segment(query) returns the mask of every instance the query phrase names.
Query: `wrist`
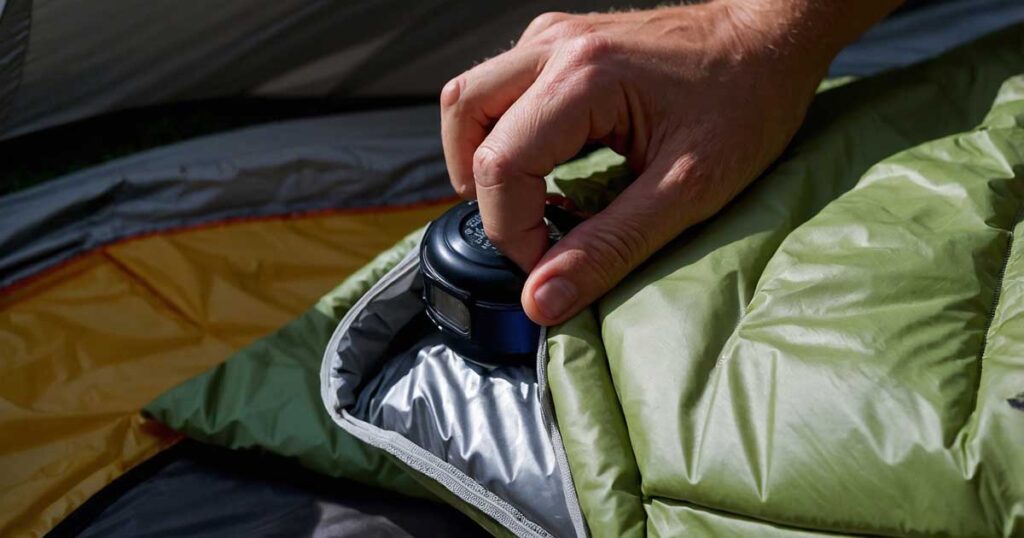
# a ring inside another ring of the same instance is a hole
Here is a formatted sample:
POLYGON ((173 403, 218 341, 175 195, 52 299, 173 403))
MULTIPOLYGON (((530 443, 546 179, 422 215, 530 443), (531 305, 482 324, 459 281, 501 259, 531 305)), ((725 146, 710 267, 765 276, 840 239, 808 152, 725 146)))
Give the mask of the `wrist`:
POLYGON ((732 39, 741 54, 769 58, 824 77, 830 63, 843 47, 847 45, 900 4, 903 0, 859 0, 853 3, 846 0, 714 0, 705 5, 715 8, 733 34, 732 39))

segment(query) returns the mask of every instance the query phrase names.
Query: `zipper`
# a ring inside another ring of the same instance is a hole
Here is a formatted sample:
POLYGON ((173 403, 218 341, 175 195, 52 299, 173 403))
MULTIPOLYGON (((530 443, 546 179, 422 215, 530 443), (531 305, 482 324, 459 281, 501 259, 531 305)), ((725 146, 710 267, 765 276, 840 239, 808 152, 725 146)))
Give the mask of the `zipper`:
POLYGON ((541 400, 541 417, 552 445, 562 484, 563 493, 573 527, 578 538, 589 538, 589 532, 579 503, 561 436, 555 419, 553 402, 547 382, 546 370, 547 356, 547 327, 542 327, 539 338, 537 364, 537 374, 538 390, 541 400))

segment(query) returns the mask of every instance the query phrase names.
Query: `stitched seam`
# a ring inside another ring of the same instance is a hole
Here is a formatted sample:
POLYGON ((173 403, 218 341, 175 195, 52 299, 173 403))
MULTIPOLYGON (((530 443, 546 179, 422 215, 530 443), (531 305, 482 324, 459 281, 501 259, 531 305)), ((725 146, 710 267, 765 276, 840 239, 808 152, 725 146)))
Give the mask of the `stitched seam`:
POLYGON ((1014 229, 1024 216, 1024 203, 1019 208, 1009 226, 1008 232, 1009 236, 1007 240, 1002 262, 994 285, 993 296, 986 320, 977 362, 977 372, 974 389, 971 393, 972 400, 968 408, 972 410, 965 424, 965 428, 977 413, 980 389, 984 373, 984 358, 989 340, 989 334, 996 316, 1004 285, 1005 276, 1011 256, 1015 238, 1014 229))
POLYGON ((901 536, 896 534, 874 534, 858 531, 827 529, 816 528, 788 522, 780 522, 767 519, 762 517, 713 508, 687 500, 682 500, 660 495, 655 495, 644 497, 650 501, 660 501, 670 505, 685 505, 696 511, 726 517, 746 520, 758 524, 768 525, 787 530, 809 532, 826 536, 852 536, 868 538, 889 537, 901 536))
POLYGON ((350 208, 325 208, 306 210, 293 210, 263 215, 244 216, 236 216, 169 226, 157 226, 150 229, 124 235, 92 246, 79 249, 62 258, 44 262, 35 270, 0 286, 0 294, 7 294, 45 278, 51 273, 70 265, 89 255, 113 246, 164 235, 172 235, 204 230, 226 228, 234 225, 264 222, 276 222, 314 218, 405 211, 427 208, 457 201, 458 197, 444 197, 444 198, 387 206, 374 206, 350 208))

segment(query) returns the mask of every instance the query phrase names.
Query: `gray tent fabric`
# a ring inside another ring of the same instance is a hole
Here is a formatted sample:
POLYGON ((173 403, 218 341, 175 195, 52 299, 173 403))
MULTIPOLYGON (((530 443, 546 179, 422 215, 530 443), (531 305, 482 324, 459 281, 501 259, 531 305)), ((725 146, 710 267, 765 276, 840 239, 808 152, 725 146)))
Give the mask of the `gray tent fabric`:
POLYGON ((318 474, 300 467, 295 463, 273 455, 224 449, 186 440, 127 473, 47 534, 48 538, 151 538, 155 536, 221 537, 230 536, 306 536, 328 538, 358 537, 405 538, 448 536, 482 538, 490 535, 452 507, 427 500, 396 496, 355 483, 318 474))
MULTIPOLYGON (((67 0, 10 0, 0 20, 0 51, 17 60, 15 43, 29 40, 28 15, 38 19, 31 32, 31 45, 11 120, 61 121, 117 107, 185 96, 197 97, 244 89, 270 94, 352 92, 433 91, 453 74, 440 67, 458 70, 496 44, 480 36, 487 32, 514 37, 535 13, 557 7, 576 9, 601 6, 584 3, 557 6, 542 2, 488 9, 458 3, 445 7, 443 17, 431 17, 420 7, 398 8, 387 1, 307 7, 284 2, 259 10, 237 11, 250 0, 217 3, 198 14, 191 3, 175 3, 173 11, 161 2, 123 4, 123 0, 96 0, 88 17, 111 17, 109 24, 89 24, 51 11, 67 0), (267 51, 250 42, 246 54, 228 54, 227 36, 243 37, 238 28, 252 29, 244 39, 273 41, 267 51), (147 56, 156 43, 184 48, 162 60, 147 56), (178 71, 193 69, 196 62, 211 66, 207 77, 178 77, 178 71), (175 37, 172 30, 194 18, 202 23, 175 37), (378 22, 397 16, 408 25, 387 29, 378 22), (68 69, 59 69, 54 58, 39 59, 40 51, 51 51, 68 69), (60 41, 53 32, 64 26, 71 33, 60 41), (162 25, 153 25, 147 17, 168 16, 162 25), (77 40, 88 46, 53 48, 77 40), (352 28, 356 33, 333 34, 331 29, 352 28), (115 47, 112 35, 121 35, 126 42, 115 47), (95 35, 74 35, 87 26, 95 35), (310 49, 290 57, 300 45, 310 49), (148 90, 178 88, 165 94, 148 90), (257 23, 271 25, 256 33, 257 23), (88 99, 75 101, 80 90, 88 99), (133 100, 136 89, 145 100, 133 100), (197 32, 218 34, 199 38, 197 32)), ((431 106, 285 122, 228 132, 144 152, 75 173, 36 188, 0 198, 0 288, 91 248, 130 236, 239 217, 256 217, 321 209, 404 205, 451 196, 440 145, 437 108, 431 106)), ((832 74, 869 73, 933 55, 979 32, 1024 18, 1024 4, 1008 0, 946 0, 891 17, 837 57, 832 74)), ((12 88, 12 61, 0 67, 0 90, 12 88)))
POLYGON ((447 178, 438 129, 438 110, 434 105, 276 123, 209 136, 132 155, 0 199, 0 288, 82 252, 130 236, 241 217, 258 217, 328 209, 392 207, 445 199, 454 196, 447 178))
MULTIPOLYGON (((98 0, 82 3, 71 0, 10 0, 8 9, 31 7, 32 30, 20 83, 5 127, 0 123, 0 139, 110 111, 176 101, 240 95, 283 97, 343 97, 435 95, 446 81, 479 61, 509 47, 533 17, 546 11, 603 11, 614 7, 643 8, 659 4, 658 0, 636 0, 626 4, 610 0, 549 0, 476 2, 469 0, 326 2, 235 0, 209 2, 98 0)), ((887 19, 837 58, 830 75, 864 75, 918 61, 1005 25, 1024 19, 1024 8, 1018 0, 934 0, 923 6, 887 19)), ((0 40, 0 56, 8 56, 16 48, 0 40)))
MULTIPOLYGON (((413 3, 400 0, 371 0, 356 2, 330 2, 235 0, 212 2, 161 0, 138 2, 127 0, 34 0, 33 29, 21 87, 3 138, 109 111, 175 101, 247 94, 282 96, 434 95, 445 81, 482 59, 508 47, 534 16, 549 10, 585 11, 605 10, 618 3, 606 0, 501 0, 489 2, 431 0, 413 3)), ((631 7, 656 5, 654 0, 631 1, 631 7)))
POLYGON ((31 26, 31 0, 0 0, 0 134, 4 131, 5 120, 9 113, 22 78, 22 69, 29 41, 29 34, 31 26))
POLYGON ((829 72, 829 76, 864 76, 922 61, 986 34, 1024 20, 1024 3, 1019 0, 949 0, 942 2, 930 2, 926 6, 893 16, 869 30, 856 42, 840 53, 834 60, 829 72))

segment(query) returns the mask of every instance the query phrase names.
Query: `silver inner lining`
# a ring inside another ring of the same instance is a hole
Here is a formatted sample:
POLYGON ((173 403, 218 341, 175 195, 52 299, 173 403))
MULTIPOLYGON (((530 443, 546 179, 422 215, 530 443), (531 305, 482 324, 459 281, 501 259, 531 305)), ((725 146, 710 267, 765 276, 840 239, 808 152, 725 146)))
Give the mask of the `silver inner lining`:
POLYGON ((575 535, 563 490, 563 485, 551 441, 544 427, 535 364, 491 368, 467 361, 446 347, 424 313, 420 295, 423 287, 417 270, 396 279, 358 313, 334 350, 334 375, 342 381, 337 386, 338 405, 354 417, 381 429, 398 433, 458 469, 557 537, 575 535))

